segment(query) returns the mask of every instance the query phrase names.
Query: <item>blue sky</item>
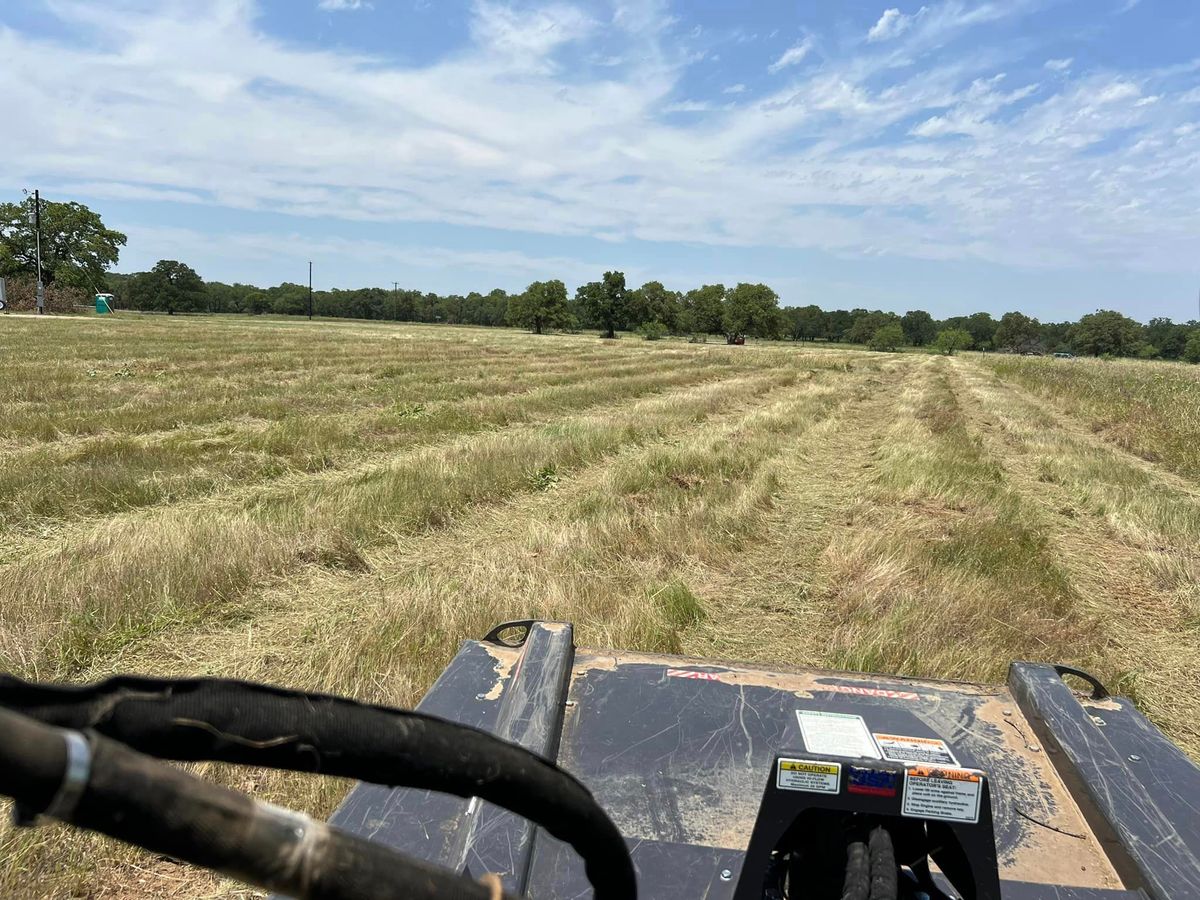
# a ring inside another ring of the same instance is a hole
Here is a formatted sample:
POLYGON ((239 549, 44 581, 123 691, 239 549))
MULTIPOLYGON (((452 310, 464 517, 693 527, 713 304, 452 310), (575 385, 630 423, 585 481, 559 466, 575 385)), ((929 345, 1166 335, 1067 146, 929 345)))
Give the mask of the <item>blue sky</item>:
POLYGON ((613 267, 681 290, 707 282, 766 281, 790 304, 930 310, 936 315, 1020 309, 1052 321, 1111 306, 1138 317, 1196 318, 1200 263, 1200 4, 1194 0, 950 0, 917 2, 572 0, 5 0, 0 9, 0 91, 8 99, 0 139, 0 196, 17 200, 21 188, 40 187, 49 199, 79 199, 130 236, 119 270, 138 271, 165 257, 188 261, 206 278, 267 284, 304 279, 312 258, 317 288, 400 284, 440 292, 520 288, 532 280, 560 276, 571 287, 613 267))

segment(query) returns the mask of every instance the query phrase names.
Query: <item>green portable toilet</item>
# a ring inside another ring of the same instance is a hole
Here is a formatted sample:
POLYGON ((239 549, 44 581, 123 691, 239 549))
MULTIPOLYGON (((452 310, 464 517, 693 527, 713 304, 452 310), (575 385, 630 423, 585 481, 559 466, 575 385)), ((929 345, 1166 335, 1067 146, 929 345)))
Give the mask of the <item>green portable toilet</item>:
POLYGON ((95 296, 95 309, 97 314, 108 314, 113 312, 112 304, 114 297, 111 293, 97 293, 95 296))

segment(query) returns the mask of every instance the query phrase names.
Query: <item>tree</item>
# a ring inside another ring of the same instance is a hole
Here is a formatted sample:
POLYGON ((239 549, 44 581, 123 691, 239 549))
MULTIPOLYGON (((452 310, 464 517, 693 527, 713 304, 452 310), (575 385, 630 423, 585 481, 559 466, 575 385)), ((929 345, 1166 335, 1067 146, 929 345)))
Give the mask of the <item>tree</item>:
POLYGON ((823 336, 829 341, 840 342, 848 339, 847 335, 854 322, 854 313, 846 310, 833 310, 825 315, 825 332, 823 336))
POLYGON ((1200 364, 1200 328, 1192 331, 1186 343, 1182 352, 1182 358, 1187 362, 1195 364, 1200 364))
POLYGON ((879 351, 894 351, 904 344, 904 333, 901 325, 894 321, 882 325, 870 338, 868 342, 869 349, 879 351))
POLYGON ((998 324, 989 313, 981 312, 970 315, 966 319, 966 330, 971 334, 973 345, 976 349, 987 349, 994 345, 994 337, 998 324))
POLYGON ((989 313, 981 312, 966 316, 952 317, 940 323, 940 329, 960 329, 965 330, 972 335, 972 344, 975 349, 987 349, 992 346, 998 324, 989 313))
POLYGON ((779 332, 779 319, 778 296, 771 288, 763 284, 740 283, 727 293, 724 308, 723 327, 727 342, 731 344, 746 336, 773 337, 779 332))
POLYGON ((933 343, 934 348, 947 355, 952 355, 956 352, 970 348, 973 341, 971 334, 964 329, 951 328, 939 331, 933 343))
POLYGON ((784 309, 783 313, 787 328, 788 334, 793 340, 804 340, 813 341, 817 338, 823 336, 827 326, 825 315, 817 305, 809 305, 802 307, 789 307, 784 309))
POLYGON ((852 343, 867 344, 878 330, 888 324, 894 323, 899 324, 899 318, 893 313, 887 313, 880 311, 867 312, 866 310, 856 310, 851 313, 855 316, 852 324, 845 335, 845 340, 852 343))
POLYGON ((668 331, 674 332, 678 330, 682 303, 680 295, 676 292, 667 290, 661 282, 651 281, 629 294, 627 321, 630 327, 650 322, 658 322, 664 325, 668 331))
POLYGON ((724 302, 727 288, 722 284, 713 284, 689 291, 685 296, 683 302, 682 326, 685 331, 702 334, 715 334, 723 332, 724 302))
POLYGON ((1017 312, 1008 312, 1003 315, 995 332, 993 341, 995 348, 1018 352, 1029 351, 1041 345, 1041 327, 1038 320, 1017 312))
POLYGON ((591 282, 577 288, 576 298, 586 317, 602 329, 604 338, 614 338, 616 330, 626 324, 628 296, 624 273, 612 271, 604 273, 603 280, 599 282, 591 282))
POLYGON ((508 305, 508 318, 510 323, 531 329, 536 334, 542 334, 544 328, 560 327, 566 323, 569 315, 567 303, 567 291, 563 281, 555 280, 531 283, 522 294, 510 298, 508 305))
POLYGON ((130 303, 133 308, 166 311, 169 315, 179 311, 196 311, 205 309, 207 294, 204 283, 198 274, 186 264, 171 260, 160 260, 150 272, 141 273, 130 279, 127 292, 130 303))
POLYGON ((1115 311, 1102 310, 1083 316, 1070 332, 1070 340, 1077 353, 1098 356, 1102 355, 1133 356, 1143 341, 1141 324, 1115 311))
POLYGON ((936 323, 928 312, 921 310, 914 310, 905 313, 901 320, 901 327, 908 342, 914 346, 923 346, 933 341, 937 333, 936 323))
POLYGON ((1191 330, 1187 324, 1174 324, 1169 318, 1161 317, 1151 318, 1144 330, 1145 341, 1158 348, 1163 358, 1168 359, 1179 359, 1189 338, 1191 330))
MULTIPOLYGON (((100 216, 81 204, 43 201, 41 205, 41 250, 43 281, 47 284, 56 284, 97 292, 106 285, 105 271, 117 262, 120 247, 125 245, 127 236, 104 226, 100 216)), ((33 221, 34 201, 32 197, 19 204, 0 204, 0 276, 12 276, 24 273, 36 277, 37 271, 36 237, 33 221)))

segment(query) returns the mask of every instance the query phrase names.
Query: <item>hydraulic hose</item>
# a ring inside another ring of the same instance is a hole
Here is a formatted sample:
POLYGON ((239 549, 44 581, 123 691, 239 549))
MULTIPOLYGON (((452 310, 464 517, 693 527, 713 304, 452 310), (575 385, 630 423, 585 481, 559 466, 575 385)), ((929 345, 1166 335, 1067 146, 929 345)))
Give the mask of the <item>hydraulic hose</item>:
POLYGON ((102 736, 55 728, 0 708, 0 793, 14 798, 22 821, 45 815, 223 873, 255 886, 304 900, 393 900, 396 896, 424 900, 495 900, 502 897, 497 888, 404 856, 384 846, 338 831, 303 815, 255 801, 245 795, 199 779, 102 736))
POLYGON ((383 785, 419 788, 486 800, 539 824, 553 836, 572 845, 582 858, 597 900, 631 900, 637 896, 634 870, 625 842, 611 820, 579 781, 543 758, 482 731, 420 713, 367 705, 336 697, 229 680, 120 677, 82 688, 31 684, 9 676, 0 676, 0 705, 61 728, 94 731, 151 756, 179 760, 211 760, 348 777, 383 785))
POLYGON ((890 833, 882 825, 871 829, 866 841, 854 840, 847 845, 847 859, 841 900, 897 900, 899 887, 898 874, 893 843, 890 833))

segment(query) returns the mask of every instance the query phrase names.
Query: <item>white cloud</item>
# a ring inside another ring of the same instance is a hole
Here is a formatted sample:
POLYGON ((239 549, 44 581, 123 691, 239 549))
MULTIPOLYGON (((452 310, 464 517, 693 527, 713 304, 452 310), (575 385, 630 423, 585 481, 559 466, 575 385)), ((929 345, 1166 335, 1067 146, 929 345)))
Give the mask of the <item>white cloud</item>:
POLYGON ((880 18, 868 32, 867 39, 870 42, 886 41, 899 36, 912 25, 912 17, 902 14, 898 8, 889 8, 884 11, 880 18))
POLYGON ((476 0, 470 33, 478 44, 516 60, 527 60, 531 67, 536 65, 549 53, 563 44, 579 40, 584 37, 596 27, 597 23, 578 8, 564 4, 554 4, 532 9, 522 9, 492 0, 476 0))
POLYGON ((775 73, 786 67, 797 65, 805 59, 813 48, 813 38, 807 35, 804 39, 790 47, 773 63, 768 66, 768 71, 775 73))
POLYGON ((687 100, 669 104, 663 107, 663 112, 699 112, 711 110, 712 106, 708 102, 692 100, 687 100))
POLYGON ((723 89, 722 93, 728 95, 744 93, 747 89, 746 85, 742 83, 738 83, 729 86, 723 89))
POLYGON ((322 10, 331 11, 349 11, 372 8, 372 4, 364 0, 318 0, 318 8, 322 10))
MULTIPOLYGON (((695 50, 664 22, 664 7, 643 15, 630 0, 620 23, 598 23, 583 10, 563 3, 515 6, 483 1, 472 8, 469 46, 418 66, 285 42, 264 34, 248 0, 213 0, 204 6, 112 0, 102 11, 83 0, 55 0, 67 34, 88 29, 90 40, 77 44, 0 27, 0 93, 24 99, 9 108, 0 139, 0 185, 39 182, 90 197, 172 203, 182 226, 204 206, 306 217, 324 222, 432 223, 498 229, 526 241, 532 233, 633 243, 631 239, 816 249, 856 258, 867 252, 926 259, 971 259, 1022 265, 1104 265, 1173 271, 1193 258, 1200 217, 1200 131, 1189 130, 1200 94, 1195 67, 1106 72, 1034 85, 999 78, 1001 51, 986 51, 986 28, 1001 15, 1019 15, 1023 0, 989 4, 959 0, 934 6, 885 47, 859 43, 823 54, 820 66, 799 66, 773 90, 752 92, 725 107, 719 80, 708 95, 698 94, 685 58, 695 50), (619 39, 624 64, 597 69, 587 55, 598 37, 619 39), (681 94, 712 106, 704 116, 665 115, 681 94), (944 42, 959 29, 978 29, 968 48, 944 42)), ((167 254, 157 229, 142 228, 126 253, 187 256, 185 244, 167 254)), ((485 256, 470 265, 546 266, 572 263, 530 252, 529 259, 485 256)), ((242 252, 273 252, 292 241, 241 236, 242 252)), ((419 248, 449 266, 472 258, 455 249, 419 248)))
POLYGON ((1141 91, 1137 85, 1127 81, 1117 80, 1103 87, 1095 96, 1095 102, 1099 104, 1114 103, 1140 97, 1141 91))
POLYGON ((1074 58, 1060 58, 1058 59, 1049 59, 1044 64, 1045 68, 1052 71, 1065 71, 1069 69, 1074 62, 1074 58))

